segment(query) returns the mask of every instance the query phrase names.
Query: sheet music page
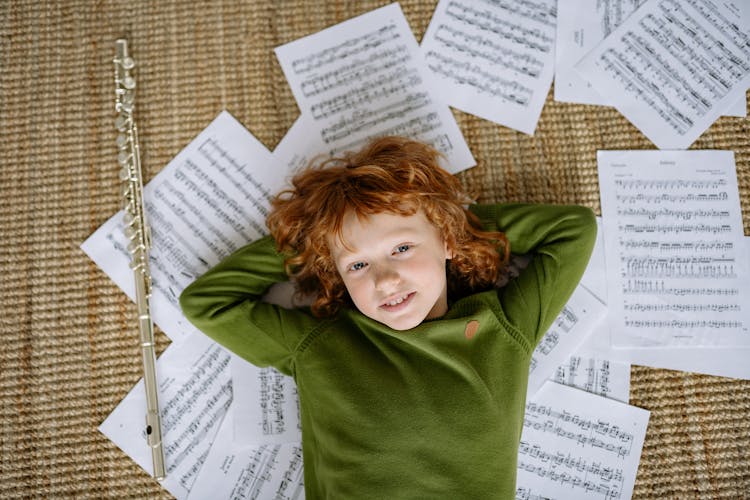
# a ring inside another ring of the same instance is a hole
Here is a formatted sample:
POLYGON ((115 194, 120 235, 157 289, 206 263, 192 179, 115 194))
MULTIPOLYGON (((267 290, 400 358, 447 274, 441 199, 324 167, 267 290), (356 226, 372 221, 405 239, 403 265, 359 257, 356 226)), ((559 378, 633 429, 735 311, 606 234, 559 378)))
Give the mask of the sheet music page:
POLYGON ((628 403, 629 399, 630 379, 630 364, 612 361, 608 359, 578 355, 573 355, 564 363, 559 366, 550 380, 557 383, 573 387, 605 397, 628 403))
MULTIPOLYGON (((718 347, 640 348, 619 348, 613 349, 610 343, 610 313, 608 308, 605 318, 594 326, 593 331, 576 351, 576 355, 608 360, 612 363, 619 363, 624 365, 635 364, 660 368, 750 380, 750 347, 740 347, 722 348, 718 347)), ((596 242, 587 268, 580 283, 606 303, 607 288, 604 243, 604 234, 601 223, 601 217, 596 217, 599 228, 596 242)), ((746 254, 744 260, 750 263, 750 237, 745 237, 743 241, 746 254)))
POLYGON ((740 99, 750 85, 750 31, 733 21, 741 15, 735 4, 715 2, 711 0, 649 0, 575 66, 584 78, 660 149, 685 149, 734 103, 740 99))
POLYGON ((743 228, 733 151, 599 151, 597 157, 604 231, 609 305, 611 313, 612 345, 616 347, 733 346, 750 345, 748 326, 748 262, 744 246, 743 228))
MULTIPOLYGON (((608 101, 593 89, 591 84, 582 77, 574 67, 585 55, 603 40, 646 0, 568 0, 558 3, 555 57, 554 97, 556 101, 598 105, 609 105, 608 101)), ((747 114, 745 93, 722 114, 728 116, 743 117, 747 114)), ((738 12, 729 11, 738 15, 737 22, 740 26, 743 19, 738 12)), ((744 23, 748 22, 746 17, 744 23)))
POLYGON ((234 442, 233 434, 235 411, 228 414, 219 431, 188 499, 192 500, 215 499, 304 500, 303 463, 302 451, 300 443, 254 447, 241 446, 234 442))
POLYGON ((284 375, 271 367, 259 368, 236 356, 232 355, 230 367, 233 381, 243 391, 238 391, 234 398, 233 409, 238 417, 235 421, 234 442, 239 445, 277 444, 301 441, 301 425, 299 415, 300 411, 296 385, 292 378, 284 375))
MULTIPOLYGON (((286 171, 275 166, 270 152, 225 110, 144 187, 144 200, 152 238, 150 265, 153 282, 151 309, 154 322, 174 341, 197 331, 183 316, 178 303, 179 294, 192 281, 233 251, 267 233, 265 222, 271 196, 281 188, 286 180, 286 171)), ((121 211, 114 215, 83 243, 82 250, 134 301, 134 285, 121 211)))
POLYGON ((494 122, 530 134, 534 132, 553 77, 556 18, 556 0, 440 0, 422 42, 422 50, 426 61, 446 102, 452 106, 494 122))
MULTIPOLYGON (((594 331, 575 353, 584 356, 602 357, 614 361, 674 370, 750 380, 750 365, 747 361, 750 357, 750 347, 731 347, 727 348, 713 347, 645 348, 621 348, 613 349, 610 344, 610 320, 607 318, 594 327, 594 331)), ((604 266, 603 244, 597 243, 603 250, 598 253, 596 245, 592 258, 601 260, 600 266, 604 266)), ((750 262, 750 237, 744 237, 744 244, 746 255, 745 260, 750 262)), ((599 286, 606 287, 606 280, 602 272, 599 286)))
POLYGON ((590 292, 586 288, 579 285, 574 291, 569 300, 552 325, 544 335, 532 354, 527 391, 527 398, 531 397, 555 371, 557 367, 569 357, 593 330, 594 326, 605 316, 606 306, 590 292))
POLYGON ((276 48, 276 54, 302 113, 310 117, 314 127, 307 133, 317 133, 331 153, 358 149, 373 136, 396 135, 411 137, 430 144, 446 155, 447 162, 442 166, 453 173, 475 166, 475 162, 448 106, 436 98, 430 75, 413 34, 398 4, 394 3, 276 48))
POLYGON ((516 499, 530 500, 541 498, 580 500, 592 499, 625 500, 631 498, 650 413, 645 410, 586 392, 548 381, 533 400, 527 402, 523 429, 519 449, 516 499))
POLYGON ((558 101, 575 103, 599 105, 609 105, 608 101, 593 89, 591 84, 574 69, 574 65, 603 40, 646 0, 567 0, 558 3, 558 20, 556 33, 554 98, 558 101))
MULTIPOLYGON (((179 499, 185 499, 195 482, 215 435, 230 407, 232 399, 232 383, 229 372, 229 354, 201 333, 196 333, 182 342, 170 344, 157 361, 158 392, 167 477, 161 483, 164 488, 179 499)), ((146 401, 142 378, 101 425, 98 429, 152 476, 153 469, 152 459, 145 432, 146 401)))

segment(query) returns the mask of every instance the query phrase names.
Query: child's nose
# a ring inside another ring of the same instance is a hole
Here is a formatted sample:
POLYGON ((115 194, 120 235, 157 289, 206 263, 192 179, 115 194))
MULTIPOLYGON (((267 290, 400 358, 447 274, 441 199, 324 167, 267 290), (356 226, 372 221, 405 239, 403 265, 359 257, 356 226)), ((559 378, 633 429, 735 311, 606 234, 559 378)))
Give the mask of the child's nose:
POLYGON ((389 292, 400 282, 400 274, 394 269, 390 267, 379 267, 375 274, 375 286, 377 290, 389 292))

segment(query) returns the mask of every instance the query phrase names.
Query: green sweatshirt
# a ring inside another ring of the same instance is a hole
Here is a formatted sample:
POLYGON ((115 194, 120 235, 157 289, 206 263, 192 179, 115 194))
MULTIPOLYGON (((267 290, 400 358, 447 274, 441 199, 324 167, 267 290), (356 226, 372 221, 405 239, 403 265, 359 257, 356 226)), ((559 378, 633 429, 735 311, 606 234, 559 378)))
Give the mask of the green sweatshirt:
POLYGON ((585 268, 594 243, 597 226, 592 212, 580 206, 511 205, 471 206, 487 229, 505 231, 514 253, 531 253, 533 257, 527 269, 505 286, 455 300, 444 317, 426 321, 409 331, 396 331, 361 314, 357 309, 342 309, 333 319, 315 319, 306 308, 290 310, 260 301, 263 294, 273 283, 289 280, 272 239, 266 237, 240 249, 186 288, 179 299, 186 317, 201 330, 234 353, 258 366, 272 366, 295 379, 300 400, 306 495, 307 499, 509 499, 515 496, 516 461, 523 420, 529 364, 533 349, 569 298, 585 268), (475 335, 466 334, 469 321, 479 322, 475 335))

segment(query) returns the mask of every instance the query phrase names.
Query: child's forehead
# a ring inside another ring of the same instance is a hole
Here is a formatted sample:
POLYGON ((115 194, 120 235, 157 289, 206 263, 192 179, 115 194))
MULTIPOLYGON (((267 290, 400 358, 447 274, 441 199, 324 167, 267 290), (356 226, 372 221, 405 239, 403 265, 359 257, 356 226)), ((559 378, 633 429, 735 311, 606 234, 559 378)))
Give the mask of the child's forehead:
POLYGON ((334 254, 341 254, 357 252, 360 248, 415 234, 430 234, 438 229, 428 220, 423 211, 417 210, 415 214, 407 215, 386 211, 373 214, 358 214, 352 211, 347 212, 342 219, 340 232, 329 235, 329 246, 334 254))

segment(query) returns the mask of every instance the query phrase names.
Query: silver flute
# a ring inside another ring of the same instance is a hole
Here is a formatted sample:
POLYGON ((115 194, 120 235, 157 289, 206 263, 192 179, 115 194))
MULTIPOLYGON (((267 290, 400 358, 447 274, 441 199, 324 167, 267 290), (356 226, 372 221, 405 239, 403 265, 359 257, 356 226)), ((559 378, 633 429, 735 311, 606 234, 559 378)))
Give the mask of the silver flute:
POLYGON ((145 430, 148 444, 152 452, 154 476, 157 480, 163 480, 166 475, 158 399, 158 388, 156 376, 156 361, 153 324, 150 312, 149 298, 151 294, 151 276, 149 266, 149 251, 151 244, 151 233, 146 218, 143 196, 143 184, 137 128, 133 117, 136 81, 130 73, 135 65, 134 61, 128 54, 128 45, 126 39, 117 39, 114 62, 115 72, 115 90, 116 98, 115 109, 118 114, 114 124, 118 131, 117 142, 124 210, 125 234, 129 240, 128 249, 133 257, 129 266, 133 269, 135 281, 135 289, 144 373, 144 381, 147 409, 145 430))

